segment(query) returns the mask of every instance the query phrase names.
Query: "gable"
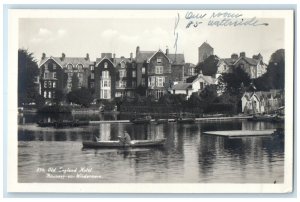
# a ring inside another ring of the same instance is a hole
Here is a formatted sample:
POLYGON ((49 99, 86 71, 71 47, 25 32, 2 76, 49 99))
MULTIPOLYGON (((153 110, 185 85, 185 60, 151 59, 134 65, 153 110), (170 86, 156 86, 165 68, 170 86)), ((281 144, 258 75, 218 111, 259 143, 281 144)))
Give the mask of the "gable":
POLYGON ((164 58, 168 60, 169 63, 171 63, 170 59, 160 50, 158 51, 151 56, 147 61, 147 63, 151 63, 150 62, 153 58, 157 57, 157 55, 161 54, 164 58))
POLYGON ((109 59, 105 57, 101 59, 96 65, 97 67, 102 63, 107 62, 110 63, 114 68, 114 66, 113 62, 109 59))
POLYGON ((40 63, 39 68, 41 67, 48 62, 51 61, 55 62, 59 67, 64 68, 60 65, 61 64, 57 62, 54 58, 50 57, 44 60, 40 63))

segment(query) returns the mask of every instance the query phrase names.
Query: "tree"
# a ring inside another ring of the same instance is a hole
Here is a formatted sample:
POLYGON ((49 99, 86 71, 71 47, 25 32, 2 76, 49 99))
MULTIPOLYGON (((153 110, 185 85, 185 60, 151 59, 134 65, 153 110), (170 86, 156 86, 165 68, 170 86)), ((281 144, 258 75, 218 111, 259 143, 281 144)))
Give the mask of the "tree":
POLYGON ((267 72, 265 74, 258 78, 253 81, 254 84, 257 88, 257 90, 263 90, 268 91, 271 89, 284 89, 285 75, 285 53, 284 49, 279 49, 272 54, 267 68, 267 72))
POLYGON ((166 94, 161 97, 160 96, 159 103, 169 105, 176 105, 180 106, 184 104, 186 101, 185 97, 187 96, 184 94, 166 94))
POLYGON ((26 103, 35 102, 38 97, 38 92, 35 85, 34 81, 39 74, 39 71, 37 63, 33 56, 33 53, 28 52, 28 50, 23 49, 19 49, 18 52, 18 104, 21 105, 22 103, 26 103))
POLYGON ((146 90, 147 88, 143 86, 139 85, 136 89, 135 91, 137 92, 135 93, 141 96, 146 96, 146 90))
POLYGON ((219 58, 215 55, 211 55, 202 62, 197 65, 196 68, 195 67, 197 73, 200 73, 201 70, 203 74, 206 75, 212 76, 216 74, 218 69, 219 58))
POLYGON ((240 95, 244 93, 243 91, 250 85, 251 81, 250 77, 249 76, 241 67, 238 67, 234 69, 232 73, 226 73, 222 74, 219 78, 219 85, 218 83, 219 88, 223 88, 225 92, 226 92, 233 95, 240 95))
POLYGON ((81 105, 83 107, 89 107, 91 102, 93 101, 93 97, 89 90, 86 88, 82 88, 69 92, 67 95, 67 100, 70 102, 81 105))
POLYGON ((218 95, 217 94, 217 89, 216 85, 207 85, 200 93, 200 95, 199 95, 201 99, 202 100, 208 104, 214 102, 218 95))

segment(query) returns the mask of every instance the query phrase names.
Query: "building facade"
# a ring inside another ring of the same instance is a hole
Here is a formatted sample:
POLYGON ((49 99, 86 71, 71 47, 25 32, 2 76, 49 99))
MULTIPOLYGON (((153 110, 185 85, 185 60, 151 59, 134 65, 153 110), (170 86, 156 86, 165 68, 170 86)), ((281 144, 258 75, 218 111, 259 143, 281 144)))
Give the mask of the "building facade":
POLYGON ((245 92, 241 99, 242 103, 242 112, 246 114, 263 113, 271 113, 273 112, 284 105, 284 92, 281 90, 273 90, 269 91, 265 91, 249 92, 245 92))
POLYGON ((62 92, 65 90, 66 86, 66 79, 67 75, 64 73, 63 68, 57 60, 51 57, 47 58, 46 58, 44 54, 44 57, 41 62, 39 66, 40 72, 40 94, 47 100, 45 101, 50 101, 54 99, 56 96, 57 91, 61 91, 62 92))
POLYGON ((207 86, 210 85, 216 85, 218 80, 210 76, 206 76, 202 74, 200 74, 188 78, 187 77, 186 82, 181 82, 176 84, 172 86, 169 91, 172 94, 182 94, 186 95, 186 99, 188 99, 192 94, 196 92, 199 93, 207 86))

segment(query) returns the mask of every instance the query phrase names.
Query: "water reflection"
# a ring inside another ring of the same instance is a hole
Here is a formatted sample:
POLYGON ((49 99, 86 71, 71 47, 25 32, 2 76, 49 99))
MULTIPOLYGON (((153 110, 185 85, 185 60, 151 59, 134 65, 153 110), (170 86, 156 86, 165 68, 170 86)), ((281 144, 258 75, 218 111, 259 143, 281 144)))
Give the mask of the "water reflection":
POLYGON ((26 127, 20 127, 18 135, 19 141, 19 182, 26 182, 207 182, 212 183, 217 182, 272 183, 276 177, 277 183, 283 183, 284 151, 284 138, 275 136, 265 137, 230 138, 205 135, 201 132, 209 130, 231 130, 236 129, 255 130, 282 127, 278 124, 266 123, 256 123, 244 121, 224 121, 222 122, 213 122, 189 124, 180 124, 176 123, 135 125, 131 124, 111 123, 100 124, 84 127, 52 130, 39 128, 34 124, 30 124, 26 127), (95 136, 103 140, 115 140, 126 130, 132 139, 139 140, 166 138, 166 145, 160 149, 153 148, 143 149, 82 149, 82 140, 93 140, 95 136), (83 166, 92 167, 94 173, 104 177, 99 180, 88 180, 79 179, 75 181, 69 180, 64 181, 46 178, 41 175, 37 175, 35 171, 37 167, 56 167, 54 166, 76 167, 83 166))

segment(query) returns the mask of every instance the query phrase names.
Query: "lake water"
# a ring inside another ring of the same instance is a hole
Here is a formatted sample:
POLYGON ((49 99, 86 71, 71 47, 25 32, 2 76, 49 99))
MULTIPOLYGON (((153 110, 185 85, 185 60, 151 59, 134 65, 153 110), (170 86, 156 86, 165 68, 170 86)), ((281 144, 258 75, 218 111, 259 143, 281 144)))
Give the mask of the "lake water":
POLYGON ((126 123, 112 123, 98 124, 76 128, 57 129, 37 127, 33 122, 18 126, 18 182, 57 182, 106 183, 110 182, 117 183, 151 182, 156 183, 181 183, 185 182, 206 183, 273 183, 276 179, 277 183, 284 183, 284 138, 276 136, 232 138, 204 135, 202 131, 215 130, 241 130, 268 129, 281 127, 277 124, 258 122, 230 121, 198 122, 194 124, 182 124, 176 123, 137 125, 126 123), (116 149, 82 149, 82 140, 93 140, 95 135, 102 140, 116 140, 118 135, 122 134, 125 129, 133 139, 140 140, 166 138, 166 145, 162 148, 116 149))

